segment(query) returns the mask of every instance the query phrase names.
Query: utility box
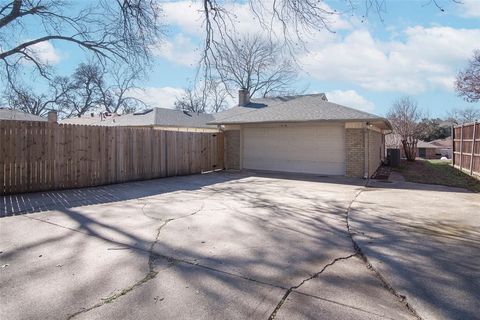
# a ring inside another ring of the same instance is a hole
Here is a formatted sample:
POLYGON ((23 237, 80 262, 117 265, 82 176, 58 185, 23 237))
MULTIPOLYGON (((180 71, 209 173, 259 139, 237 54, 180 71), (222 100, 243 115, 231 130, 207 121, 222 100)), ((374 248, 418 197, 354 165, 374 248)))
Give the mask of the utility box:
POLYGON ((388 164, 392 167, 398 167, 400 164, 400 149, 393 149, 389 148, 388 150, 387 148, 387 158, 388 164))

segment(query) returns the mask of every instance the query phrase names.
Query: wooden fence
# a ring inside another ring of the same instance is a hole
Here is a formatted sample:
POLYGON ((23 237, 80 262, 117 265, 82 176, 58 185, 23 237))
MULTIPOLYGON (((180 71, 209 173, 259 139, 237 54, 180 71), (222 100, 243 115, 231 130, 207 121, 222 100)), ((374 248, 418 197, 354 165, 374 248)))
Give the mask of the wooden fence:
POLYGON ((460 125, 453 128, 453 166, 473 176, 474 175, 480 176, 480 122, 475 122, 473 123, 460 125))
POLYGON ((24 121, 0 120, 0 195, 29 192, 84 187, 171 176, 200 173, 223 168, 223 133, 180 132, 158 130, 150 128, 140 128, 89 126, 24 121))

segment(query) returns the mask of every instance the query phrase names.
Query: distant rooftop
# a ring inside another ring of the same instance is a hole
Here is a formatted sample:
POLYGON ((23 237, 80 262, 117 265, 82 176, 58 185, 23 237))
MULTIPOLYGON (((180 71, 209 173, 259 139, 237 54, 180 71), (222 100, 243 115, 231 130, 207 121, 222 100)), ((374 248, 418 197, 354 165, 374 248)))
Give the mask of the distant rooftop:
POLYGON ((40 121, 44 122, 48 120, 47 119, 39 116, 27 113, 24 112, 19 110, 11 109, 0 107, 0 120, 11 120, 32 121, 40 121))
POLYGON ((198 128, 216 128, 212 125, 207 125, 207 122, 214 120, 213 115, 209 114, 199 113, 163 108, 154 108, 124 115, 108 115, 92 114, 62 120, 61 123, 72 124, 92 125, 113 126, 156 126, 175 127, 198 128))

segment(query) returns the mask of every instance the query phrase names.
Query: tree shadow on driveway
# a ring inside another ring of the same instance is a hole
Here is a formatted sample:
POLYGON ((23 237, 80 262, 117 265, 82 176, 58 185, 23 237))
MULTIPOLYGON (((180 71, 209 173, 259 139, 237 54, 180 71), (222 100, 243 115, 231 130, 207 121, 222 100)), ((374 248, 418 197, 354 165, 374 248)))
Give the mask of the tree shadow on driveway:
POLYGON ((440 192, 432 192, 434 188, 424 185, 399 183, 397 188, 391 189, 379 184, 372 186, 359 196, 353 205, 350 214, 350 225, 355 239, 368 259, 399 293, 407 296, 408 300, 421 316, 427 319, 477 319, 480 308, 480 246, 480 198, 478 194, 466 192, 452 188, 438 186, 440 192), (416 189, 407 187, 414 185, 416 189))

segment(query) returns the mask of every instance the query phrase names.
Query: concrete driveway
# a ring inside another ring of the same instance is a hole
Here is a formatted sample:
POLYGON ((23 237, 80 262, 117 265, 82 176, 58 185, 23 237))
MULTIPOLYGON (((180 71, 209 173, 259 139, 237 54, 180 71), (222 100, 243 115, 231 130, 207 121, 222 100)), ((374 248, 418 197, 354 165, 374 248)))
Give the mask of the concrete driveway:
POLYGON ((370 182, 368 188, 360 193, 353 204, 349 216, 350 227, 354 238, 372 265, 399 294, 407 297, 409 303, 423 319, 480 319, 480 194, 467 192, 461 189, 401 182, 388 183, 370 182))
MULTIPOLYGON (((361 180, 283 175, 256 175, 223 172, 213 174, 171 178, 103 187, 26 195, 2 198, 2 215, 8 215, 0 219, 0 283, 0 319, 160 319, 164 318, 201 319, 409 319, 418 317, 373 269, 368 267, 354 248, 347 226, 347 212, 350 206, 360 218, 360 207, 370 216, 369 206, 380 208, 375 202, 362 197, 368 194, 361 180)), ((350 221, 358 236, 364 228, 365 217, 350 221)), ((358 241, 367 247, 370 243, 359 237, 358 241)), ((396 278, 384 278, 396 284, 396 278)))

